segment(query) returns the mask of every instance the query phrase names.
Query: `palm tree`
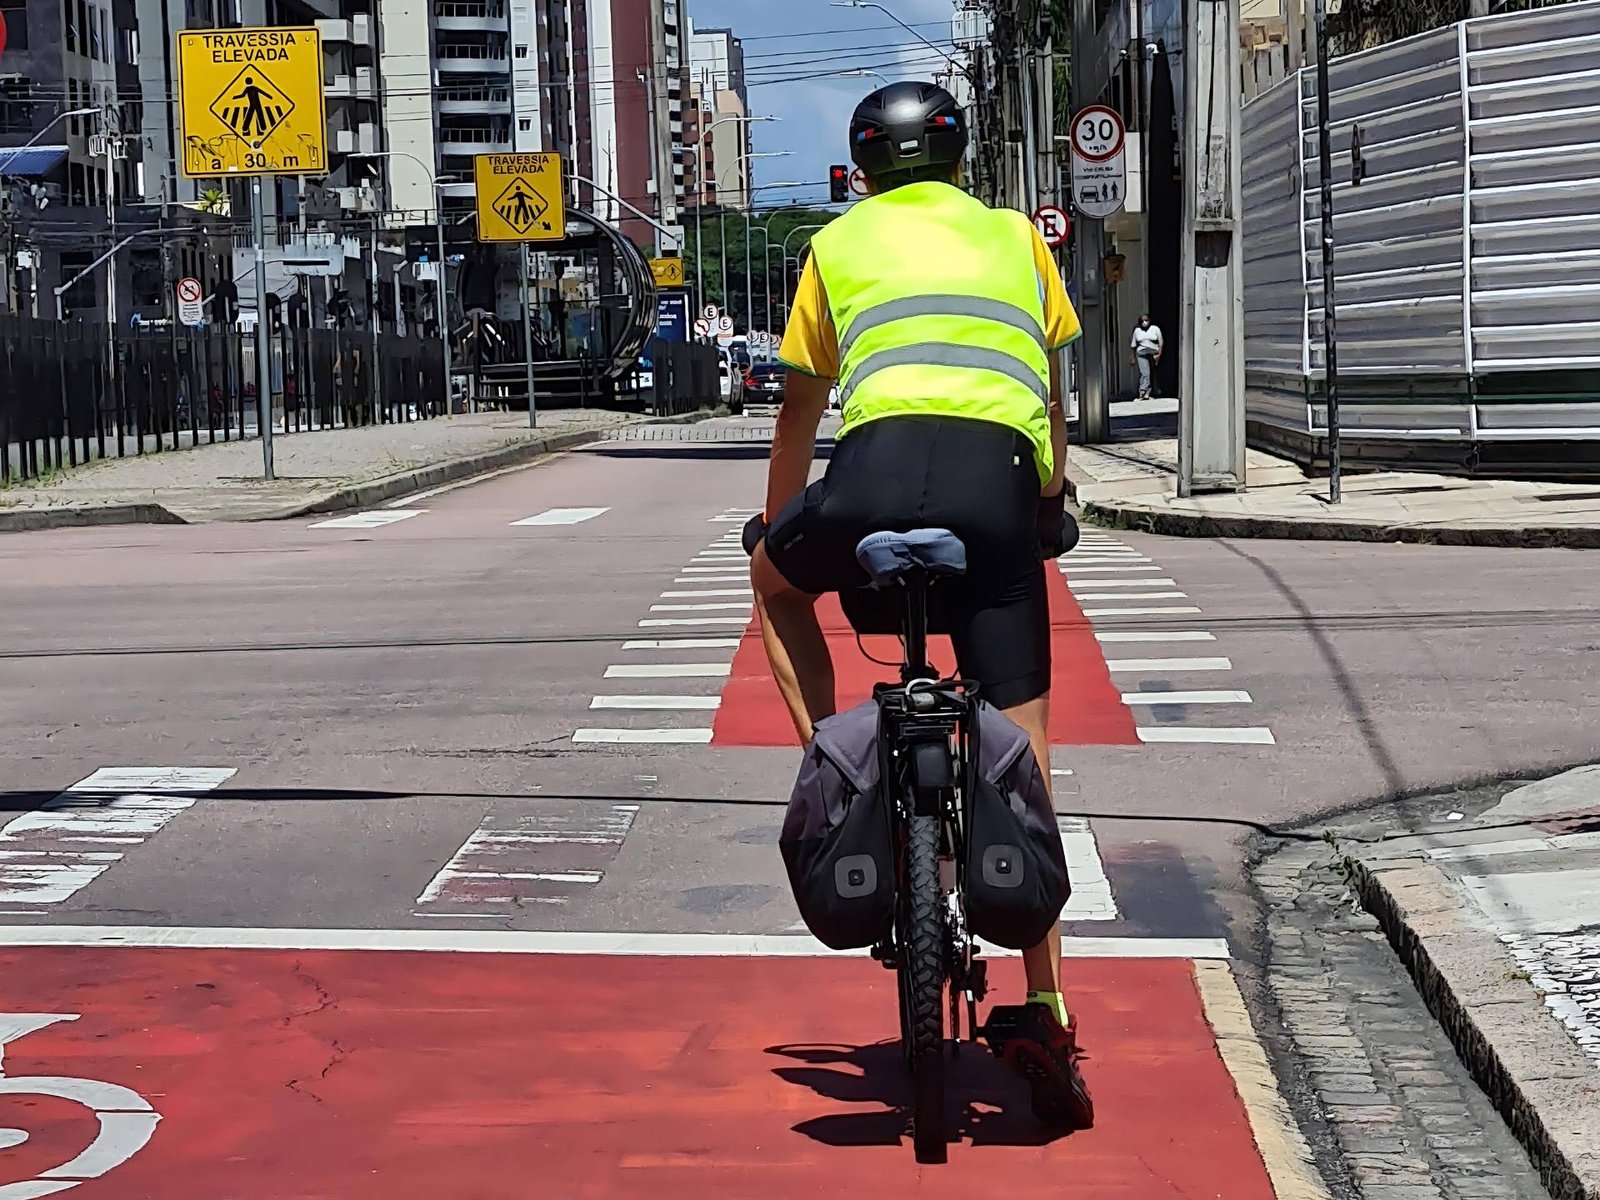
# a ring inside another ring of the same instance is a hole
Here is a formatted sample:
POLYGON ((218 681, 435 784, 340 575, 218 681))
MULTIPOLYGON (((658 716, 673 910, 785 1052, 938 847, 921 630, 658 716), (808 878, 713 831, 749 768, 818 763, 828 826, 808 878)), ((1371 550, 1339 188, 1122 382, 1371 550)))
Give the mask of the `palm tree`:
POLYGON ((193 207, 198 211, 209 215, 226 216, 231 213, 231 199, 228 192, 220 187, 208 187, 203 189, 198 199, 194 202, 193 207))

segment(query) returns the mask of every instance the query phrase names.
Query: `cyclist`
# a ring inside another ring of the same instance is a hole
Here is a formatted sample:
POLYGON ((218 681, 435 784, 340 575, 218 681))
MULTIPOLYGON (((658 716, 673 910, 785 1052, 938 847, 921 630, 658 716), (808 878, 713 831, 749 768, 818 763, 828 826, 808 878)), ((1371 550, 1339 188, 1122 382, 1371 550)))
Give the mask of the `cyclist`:
MULTIPOLYGON (((1061 519, 1066 431, 1058 354, 1081 332, 1049 250, 1024 214, 989 208, 959 189, 967 132, 962 111, 948 91, 928 82, 901 82, 872 93, 857 107, 850 126, 851 155, 866 177, 869 197, 815 234, 779 354, 789 373, 771 448, 762 542, 754 550, 752 578, 766 652, 801 741, 809 743, 815 722, 835 712, 834 668, 813 607, 819 595, 866 582, 853 554, 861 537, 884 529, 949 528, 967 543, 968 575, 948 590, 955 648, 963 676, 980 683, 983 695, 1025 729, 1048 782, 1049 617, 1038 530, 1061 519), (817 429, 835 379, 842 399, 843 424, 823 480, 807 487, 817 429)), ((1060 993, 1060 934, 1025 953, 1028 1036, 1016 1045, 1042 1117, 1086 1125, 1093 1110, 1076 1068, 1077 1035, 1060 993)))

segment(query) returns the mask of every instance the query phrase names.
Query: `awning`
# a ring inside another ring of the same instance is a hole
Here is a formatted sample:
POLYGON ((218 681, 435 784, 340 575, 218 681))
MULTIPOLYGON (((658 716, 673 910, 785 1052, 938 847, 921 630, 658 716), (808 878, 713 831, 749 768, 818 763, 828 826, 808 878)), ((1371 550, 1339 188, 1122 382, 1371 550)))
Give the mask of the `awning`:
POLYGON ((66 145, 35 145, 15 148, 0 147, 0 176, 40 177, 54 169, 70 152, 66 145))

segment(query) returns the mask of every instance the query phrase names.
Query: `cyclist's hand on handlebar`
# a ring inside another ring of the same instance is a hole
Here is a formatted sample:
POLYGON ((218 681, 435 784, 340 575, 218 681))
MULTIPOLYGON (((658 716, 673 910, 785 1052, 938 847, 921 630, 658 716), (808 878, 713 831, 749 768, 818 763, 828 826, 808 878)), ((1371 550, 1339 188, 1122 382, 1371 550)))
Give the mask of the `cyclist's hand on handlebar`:
POLYGON ((746 522, 742 534, 742 546, 747 555, 753 556, 755 549, 760 543, 766 533, 767 528, 763 514, 757 513, 746 522))
POLYGON ((1079 532, 1077 524, 1073 517, 1065 511, 1066 494, 1064 490, 1053 497, 1040 497, 1036 525, 1036 532, 1040 544, 1042 557, 1046 559, 1058 558, 1073 549, 1079 540, 1079 532))

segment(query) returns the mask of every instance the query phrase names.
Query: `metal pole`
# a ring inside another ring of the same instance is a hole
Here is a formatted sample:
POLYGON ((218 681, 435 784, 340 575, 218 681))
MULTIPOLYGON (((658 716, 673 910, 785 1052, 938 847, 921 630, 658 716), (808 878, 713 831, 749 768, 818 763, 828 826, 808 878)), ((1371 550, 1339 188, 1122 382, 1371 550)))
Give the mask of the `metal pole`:
MULTIPOLYGON (((118 437, 120 447, 123 433, 123 420, 122 405, 117 397, 116 308, 116 259, 114 253, 107 261, 107 330, 108 378, 113 400, 117 403, 118 437)), ((101 128, 105 143, 107 198, 106 206, 109 240, 114 244, 116 240, 115 201, 115 180, 113 170, 113 147, 109 106, 101 111, 101 128)), ((142 439, 142 429, 138 433, 142 439)))
POLYGON ((537 427, 537 415, 535 395, 531 306, 529 283, 530 266, 528 244, 523 241, 520 245, 520 275, 524 348, 526 360, 526 379, 530 428, 537 427))
POLYGON ((1340 448, 1340 428, 1336 336, 1336 290, 1334 251, 1334 211, 1331 144, 1329 64, 1325 24, 1326 0, 1315 0, 1317 59, 1317 105, 1319 132, 1319 168, 1324 309, 1325 394, 1327 414, 1329 469, 1329 501, 1333 504, 1342 503, 1340 448))
POLYGON ((453 403, 451 351, 448 324, 448 308, 447 304, 445 242, 442 206, 436 183, 434 192, 437 236, 438 265, 437 270, 437 314, 444 372, 444 414, 448 416, 453 414, 453 403))
POLYGON ((372 227, 370 243, 371 250, 369 316, 372 338, 372 359, 369 369, 371 373, 374 411, 381 407, 382 387, 382 375, 379 362, 379 323, 378 310, 379 304, 378 233, 376 217, 372 227))
POLYGON ((746 291, 747 312, 746 329, 747 348, 749 347, 753 330, 753 283, 752 260, 752 243, 753 237, 751 219, 752 204, 748 199, 745 208, 745 219, 746 241, 745 245, 746 291))
POLYGON ((705 303, 705 295, 703 261, 704 253, 702 231, 703 186, 696 197, 695 216, 697 293, 697 301, 696 312, 703 310, 705 303))
POLYGON ((258 401, 258 428, 262 444, 264 480, 274 481, 272 415, 270 385, 265 232, 261 176, 252 177, 251 191, 254 246, 256 309, 255 348, 258 401))
POLYGON ((719 198, 718 209, 719 228, 721 243, 720 265, 721 269, 721 293, 719 297, 722 311, 726 313, 728 306, 727 258, 726 227, 726 215, 719 198))

